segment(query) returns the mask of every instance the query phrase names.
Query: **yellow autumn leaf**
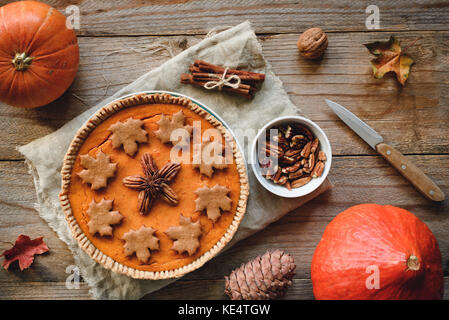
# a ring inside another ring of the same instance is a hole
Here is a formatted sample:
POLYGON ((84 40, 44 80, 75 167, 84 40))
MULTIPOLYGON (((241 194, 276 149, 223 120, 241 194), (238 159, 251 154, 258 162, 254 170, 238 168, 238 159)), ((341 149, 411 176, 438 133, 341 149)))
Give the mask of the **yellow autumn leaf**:
POLYGON ((400 41, 391 36, 389 41, 383 42, 378 41, 376 42, 365 44, 370 53, 377 57, 371 61, 373 69, 373 74, 375 78, 381 78, 386 74, 390 72, 394 72, 399 82, 404 85, 409 75, 411 66, 414 62, 412 58, 405 54, 403 52, 400 45, 400 41))

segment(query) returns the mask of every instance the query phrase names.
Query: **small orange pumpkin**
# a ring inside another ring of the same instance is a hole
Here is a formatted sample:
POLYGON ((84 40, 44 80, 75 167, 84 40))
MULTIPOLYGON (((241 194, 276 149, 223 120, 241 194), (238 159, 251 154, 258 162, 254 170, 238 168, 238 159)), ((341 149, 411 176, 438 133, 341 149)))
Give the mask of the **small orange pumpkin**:
POLYGON ((66 26, 66 19, 64 15, 49 5, 35 1, 22 1, 8 4, 0 8, 0 101, 13 106, 24 108, 32 108, 45 105, 59 98, 72 83, 78 69, 79 59, 79 49, 75 32, 66 26))

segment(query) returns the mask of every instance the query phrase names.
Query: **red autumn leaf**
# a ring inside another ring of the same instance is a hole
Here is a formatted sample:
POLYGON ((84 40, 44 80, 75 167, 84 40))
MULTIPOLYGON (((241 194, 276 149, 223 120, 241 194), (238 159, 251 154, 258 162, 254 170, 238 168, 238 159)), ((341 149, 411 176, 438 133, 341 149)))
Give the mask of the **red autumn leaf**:
POLYGON ((43 240, 43 236, 32 240, 28 236, 24 235, 20 235, 17 239, 14 245, 11 249, 5 251, 0 255, 5 257, 3 264, 4 269, 8 269, 11 263, 18 260, 20 269, 23 270, 29 267, 33 263, 34 259, 34 255, 44 253, 50 250, 49 249, 43 240))

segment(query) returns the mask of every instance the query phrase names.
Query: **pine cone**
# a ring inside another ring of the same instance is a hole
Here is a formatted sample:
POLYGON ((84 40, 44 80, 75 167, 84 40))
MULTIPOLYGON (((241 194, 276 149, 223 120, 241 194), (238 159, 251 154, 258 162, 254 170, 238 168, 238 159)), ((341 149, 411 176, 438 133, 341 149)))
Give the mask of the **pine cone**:
POLYGON ((293 279, 295 266, 293 257, 287 253, 279 249, 271 252, 267 252, 261 256, 257 257, 238 268, 232 271, 229 277, 225 277, 225 293, 233 300, 262 300, 273 299, 284 295, 287 289, 292 283, 291 279, 293 279))

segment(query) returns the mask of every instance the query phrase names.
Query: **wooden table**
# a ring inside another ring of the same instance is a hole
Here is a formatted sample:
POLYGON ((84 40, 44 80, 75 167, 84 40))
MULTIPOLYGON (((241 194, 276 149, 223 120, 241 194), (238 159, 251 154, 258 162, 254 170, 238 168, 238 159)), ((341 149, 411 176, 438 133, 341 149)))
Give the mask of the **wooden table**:
MULTIPOLYGON (((219 256, 199 270, 147 297, 151 299, 223 299, 223 277, 240 264, 270 248, 283 248, 293 255, 297 263, 293 287, 289 289, 286 299, 313 299, 310 277, 310 264, 314 250, 327 224, 342 210, 359 203, 390 204, 408 209, 424 221, 434 232, 442 251, 447 293, 449 288, 449 201, 439 204, 428 202, 405 180, 336 117, 324 103, 324 97, 334 100, 346 106, 384 136, 385 140, 417 164, 449 195, 449 22, 449 1, 396 1, 378 0, 374 3, 380 8, 380 31, 366 30, 366 2, 328 0, 314 1, 270 1, 266 0, 188 1, 179 0, 146 2, 133 0, 107 1, 82 0, 76 1, 51 0, 47 2, 63 12, 68 5, 75 4, 80 8, 81 27, 78 31, 81 59, 80 69, 73 85, 60 99, 46 107, 33 110, 22 110, 4 105, 0 105, 0 252, 11 246, 4 241, 13 242, 18 235, 43 236, 51 249, 49 254, 37 257, 31 268, 22 272, 16 267, 0 271, 0 298, 15 299, 89 299, 87 284, 82 283, 80 289, 66 289, 67 267, 75 262, 66 246, 39 216, 34 207, 36 200, 35 190, 23 158, 15 148, 54 131, 79 114, 141 75, 169 58, 167 52, 150 50, 152 45, 161 43, 170 46, 175 54, 201 40, 210 29, 216 26, 232 26, 249 19, 258 34, 266 58, 272 65, 294 103, 311 119, 319 124, 330 138, 334 155, 330 178, 336 187, 219 256), (392 76, 378 81, 372 77, 369 62, 372 58, 362 44, 376 40, 387 40, 393 33, 406 45, 422 37, 408 52, 416 61, 406 86, 402 88, 392 76), (320 26, 328 33, 329 46, 322 61, 310 62, 299 57, 296 42, 300 33, 311 26, 320 26)), ((10 2, 1 0, 0 5, 10 2)))

